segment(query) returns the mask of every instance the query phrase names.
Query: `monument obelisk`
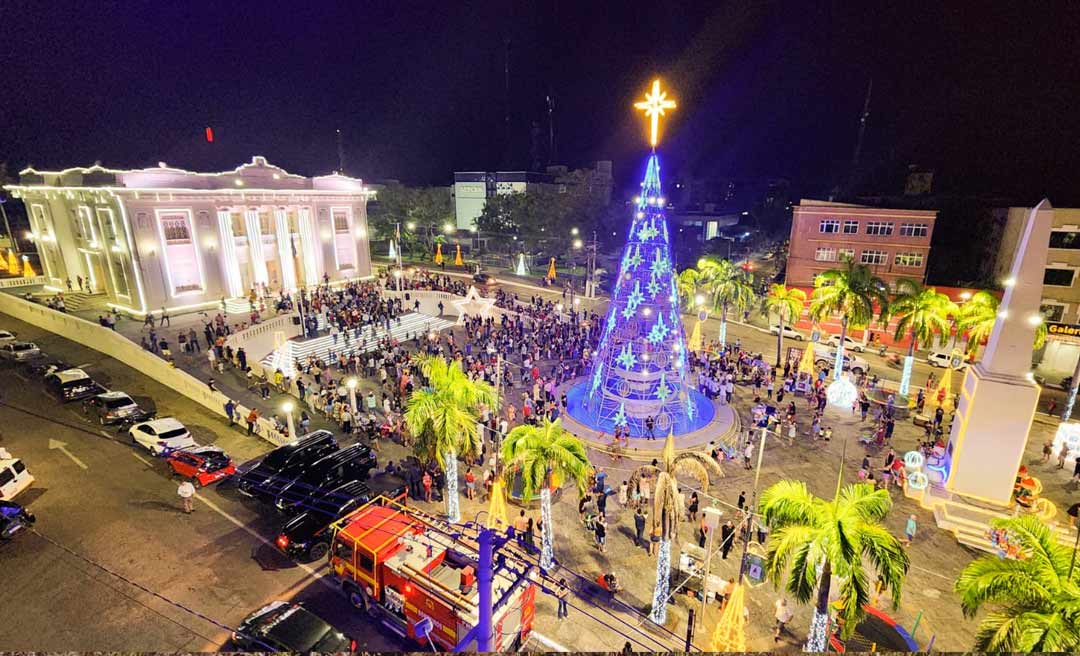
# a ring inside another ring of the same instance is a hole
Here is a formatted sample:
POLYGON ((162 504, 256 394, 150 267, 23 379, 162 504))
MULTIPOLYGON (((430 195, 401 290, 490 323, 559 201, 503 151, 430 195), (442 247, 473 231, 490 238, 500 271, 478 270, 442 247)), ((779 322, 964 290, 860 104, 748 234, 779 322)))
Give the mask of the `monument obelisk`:
POLYGON ((999 313, 981 361, 967 371, 962 387, 948 447, 948 474, 946 488, 955 494, 1000 506, 1009 506, 1016 475, 1022 459, 1039 396, 1039 388, 1029 377, 1036 328, 1042 319, 1040 312, 1043 282, 1054 210, 1045 199, 1030 211, 1017 246, 999 313))

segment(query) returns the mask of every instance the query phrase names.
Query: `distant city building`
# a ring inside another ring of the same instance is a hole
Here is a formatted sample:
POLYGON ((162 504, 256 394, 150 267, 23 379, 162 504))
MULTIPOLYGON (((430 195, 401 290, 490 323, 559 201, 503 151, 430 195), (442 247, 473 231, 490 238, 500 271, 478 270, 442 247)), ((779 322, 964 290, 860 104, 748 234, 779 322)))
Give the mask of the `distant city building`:
MULTIPOLYGON (((1071 330, 1067 328, 1080 328, 1080 264, 1080 208, 1054 208, 1052 228, 1043 283, 1041 311, 1046 321, 1050 323, 1049 337, 1040 365, 1046 371, 1072 372, 1080 355, 1080 330, 1071 330)), ((1032 208, 1010 207, 998 247, 994 267, 995 279, 1001 283, 1006 279, 1027 216, 1032 208)))
POLYGON ((48 286, 61 291, 81 278, 96 292, 104 292, 111 305, 139 314, 165 307, 175 310, 215 307, 225 298, 246 297, 254 287, 274 293, 318 284, 325 277, 332 281, 370 276, 366 207, 370 193, 361 180, 336 174, 311 178, 291 174, 257 156, 250 163, 222 173, 196 173, 165 166, 134 170, 118 170, 96 166, 48 172, 29 168, 21 172, 19 184, 6 187, 25 204, 48 286))
POLYGON ((786 274, 786 284, 796 286, 812 286, 815 277, 823 271, 837 267, 847 258, 870 267, 872 271, 892 285, 901 277, 924 282, 937 212, 933 210, 908 210, 883 208, 808 199, 804 199, 794 207, 786 274))
POLYGON ((487 199, 495 196, 519 193, 536 193, 542 190, 565 194, 570 185, 578 186, 585 185, 587 193, 600 195, 606 205, 610 200, 613 182, 611 161, 598 161, 593 168, 575 171, 563 166, 551 166, 543 173, 528 171, 474 172, 455 172, 453 190, 457 230, 470 230, 486 205, 487 199))

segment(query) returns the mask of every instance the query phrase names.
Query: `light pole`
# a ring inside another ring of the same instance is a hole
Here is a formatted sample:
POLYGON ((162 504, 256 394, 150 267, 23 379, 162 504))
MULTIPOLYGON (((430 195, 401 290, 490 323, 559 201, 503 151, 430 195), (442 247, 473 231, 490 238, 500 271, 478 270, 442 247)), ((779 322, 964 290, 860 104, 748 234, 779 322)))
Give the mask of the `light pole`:
POLYGON ((287 429, 290 440, 295 439, 296 435, 295 436, 294 420, 293 416, 294 404, 290 401, 286 401, 282 404, 281 408, 286 415, 287 429))
POLYGON ((352 377, 347 380, 346 385, 349 391, 350 405, 352 414, 355 416, 357 412, 356 390, 358 382, 356 378, 352 377))
POLYGON ((397 242, 396 259, 397 268, 394 274, 396 281, 397 291, 401 293, 401 282, 402 258, 401 253, 402 249, 401 234, 401 227, 400 222, 395 222, 395 237, 397 242))
MULTIPOLYGON (((488 354, 496 356, 496 391, 495 406, 493 409, 493 415, 496 419, 496 426, 500 426, 501 402, 502 360, 502 355, 494 345, 489 343, 487 350, 488 354)), ((493 451, 495 464, 493 473, 497 476, 498 472, 500 444, 493 446, 493 451)))
POLYGON ((715 534, 720 525, 721 511, 717 508, 711 506, 704 509, 704 520, 707 530, 707 542, 703 572, 702 599, 700 615, 703 619, 706 605, 711 567, 711 561, 713 550, 715 534))
POLYGON ((746 562, 746 557, 751 539, 752 527, 753 508, 755 507, 764 449, 766 438, 769 432, 768 426, 762 426, 760 431, 761 437, 758 452, 754 482, 751 493, 750 502, 746 510, 746 520, 747 526, 745 534, 743 554, 741 560, 738 580, 740 581, 745 572, 746 562))

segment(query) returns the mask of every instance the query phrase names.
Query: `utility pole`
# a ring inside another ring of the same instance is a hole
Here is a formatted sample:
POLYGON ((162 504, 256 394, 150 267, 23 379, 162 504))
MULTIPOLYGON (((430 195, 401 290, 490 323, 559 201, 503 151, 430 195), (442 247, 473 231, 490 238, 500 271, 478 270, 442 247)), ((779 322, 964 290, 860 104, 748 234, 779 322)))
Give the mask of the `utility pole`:
POLYGON ((403 275, 402 258, 401 254, 402 248, 400 222, 395 222, 395 237, 397 244, 396 257, 397 271, 395 272, 395 276, 397 283, 397 290, 400 294, 402 290, 402 283, 401 279, 403 275))
POLYGON ((549 155, 548 160, 550 164, 556 163, 557 159, 556 151, 555 130, 553 114, 554 108, 554 97, 550 91, 546 98, 549 128, 549 155))
POLYGON ((860 119, 856 142, 850 166, 849 177, 845 191, 850 193, 855 181, 858 166, 864 141, 866 127, 868 121, 873 82, 872 77, 869 81, 863 109, 860 119))
POLYGON ((338 172, 342 175, 344 175, 344 151, 343 146, 342 133, 340 129, 336 129, 338 157, 338 172))
POLYGON ((744 547, 740 565, 738 581, 741 581, 745 573, 746 563, 746 557, 751 539, 751 535, 753 527, 753 508, 755 507, 764 449, 768 428, 762 426, 755 473, 754 482, 751 494, 750 502, 746 510, 746 520, 747 526, 744 541, 744 547))
POLYGON ((709 578, 711 570, 711 562, 714 545, 715 533, 719 529, 720 523, 721 511, 717 508, 711 506, 704 509, 704 522, 708 531, 707 536, 707 542, 703 572, 702 596, 700 616, 705 617, 705 610, 709 586, 709 578))

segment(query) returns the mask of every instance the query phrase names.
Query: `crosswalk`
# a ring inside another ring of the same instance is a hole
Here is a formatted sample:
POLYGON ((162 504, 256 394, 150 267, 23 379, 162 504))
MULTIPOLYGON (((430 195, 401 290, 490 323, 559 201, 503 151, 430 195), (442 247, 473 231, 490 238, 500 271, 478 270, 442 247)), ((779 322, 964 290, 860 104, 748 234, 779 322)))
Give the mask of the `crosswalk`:
MULTIPOLYGON (((361 330, 360 339, 350 333, 348 341, 342 333, 336 336, 326 335, 317 338, 301 341, 289 340, 266 356, 261 362, 264 368, 273 371, 280 369, 287 378, 295 375, 295 363, 297 359, 305 360, 311 356, 328 362, 341 354, 361 354, 375 350, 388 334, 383 326, 379 325, 373 332, 370 326, 361 330)), ((389 336, 393 339, 403 341, 417 334, 425 335, 431 332, 438 332, 456 324, 454 321, 419 313, 409 312, 390 322, 389 336)))

